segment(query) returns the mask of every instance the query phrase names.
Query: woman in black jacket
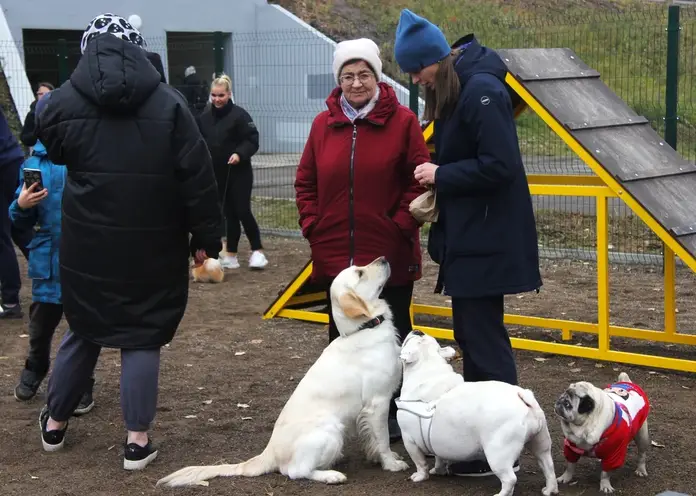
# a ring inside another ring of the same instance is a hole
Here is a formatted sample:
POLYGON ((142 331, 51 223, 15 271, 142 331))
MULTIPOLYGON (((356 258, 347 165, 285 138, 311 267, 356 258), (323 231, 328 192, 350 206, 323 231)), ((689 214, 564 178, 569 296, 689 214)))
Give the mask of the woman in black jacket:
POLYGON ((253 175, 251 157, 259 150, 259 132, 250 115, 241 107, 233 103, 231 97, 232 82, 226 74, 214 79, 211 85, 211 102, 198 118, 200 129, 207 143, 212 156, 220 199, 226 219, 226 243, 226 253, 221 263, 224 268, 234 269, 240 267, 237 256, 238 246, 241 235, 240 222, 250 243, 252 251, 249 261, 249 267, 253 269, 263 269, 268 263, 263 251, 259 228, 251 209, 251 196, 253 184, 253 175))
POLYGON ((36 94, 36 99, 31 103, 29 111, 25 119, 20 135, 20 141, 27 147, 32 147, 36 144, 37 140, 35 132, 35 110, 36 102, 46 94, 55 89, 51 83, 45 82, 38 83, 36 94))
POLYGON ((219 233, 221 214, 210 154, 182 95, 167 84, 148 58, 140 32, 119 16, 104 13, 91 22, 82 38, 82 56, 69 81, 40 100, 36 110, 36 126, 38 138, 46 147, 50 160, 67 166, 68 176, 64 191, 60 264, 64 311, 69 327, 57 353, 48 386, 48 405, 41 411, 40 422, 44 450, 55 451, 62 448, 69 419, 80 400, 103 346, 121 350, 121 404, 127 432, 123 467, 128 470, 144 469, 158 454, 147 434, 157 407, 160 348, 172 340, 187 307, 190 254, 199 262, 207 256, 217 258, 221 247, 219 233))

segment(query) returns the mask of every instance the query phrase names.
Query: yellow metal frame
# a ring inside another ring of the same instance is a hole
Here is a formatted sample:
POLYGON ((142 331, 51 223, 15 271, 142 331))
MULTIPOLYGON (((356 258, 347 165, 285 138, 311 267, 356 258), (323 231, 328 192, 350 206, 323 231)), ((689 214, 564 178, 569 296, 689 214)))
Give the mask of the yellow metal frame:
MULTIPOLYGON (((516 117, 528 106, 595 172, 596 176, 564 175, 527 175, 532 195, 579 196, 596 198, 597 266, 597 303, 598 315, 596 323, 521 315, 505 314, 505 324, 561 331, 561 339, 566 342, 571 341, 573 333, 588 333, 598 335, 598 347, 591 347, 521 338, 511 338, 512 346, 517 349, 658 368, 692 372, 696 372, 696 361, 612 350, 610 346, 611 337, 617 337, 685 345, 696 345, 696 335, 680 334, 676 329, 675 280, 676 270, 675 255, 679 256, 692 270, 696 271, 696 260, 644 209, 560 123, 525 88, 512 74, 508 73, 506 81, 526 103, 516 109, 516 117), (608 200, 611 196, 620 198, 664 241, 664 330, 653 330, 610 325, 608 214, 608 200)), ((313 268, 310 261, 264 314, 263 319, 279 317, 326 324, 329 320, 326 313, 301 309, 287 308, 294 305, 325 301, 326 293, 295 294, 309 279, 313 268)), ((451 318, 451 308, 413 303, 411 307, 412 319, 419 314, 451 318)), ((453 340, 452 329, 425 326, 414 323, 414 327, 439 339, 453 340)), ((426 141, 430 141, 433 131, 432 122, 423 130, 426 141)))

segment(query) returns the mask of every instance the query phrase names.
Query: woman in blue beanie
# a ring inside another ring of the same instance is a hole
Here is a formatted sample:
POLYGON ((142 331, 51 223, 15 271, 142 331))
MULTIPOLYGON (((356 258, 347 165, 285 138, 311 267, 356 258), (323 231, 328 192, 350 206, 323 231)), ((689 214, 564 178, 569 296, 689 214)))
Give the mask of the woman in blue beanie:
MULTIPOLYGON (((440 267, 436 290, 452 297, 453 331, 464 358, 463 374, 466 381, 496 380, 517 384, 516 365, 509 337, 504 324, 504 295, 537 290, 541 287, 536 227, 531 198, 519 147, 513 111, 513 94, 505 83, 506 65, 494 51, 480 45, 472 33, 462 38, 451 47, 438 27, 408 10, 403 10, 397 27, 394 51, 399 67, 425 89, 425 119, 434 121, 436 164, 426 163, 416 167, 415 177, 422 185, 434 185, 437 192, 438 221, 431 225, 428 242, 429 255, 440 267)), ((492 474, 487 462, 481 461, 454 464, 449 468, 453 474, 466 476, 492 474)))

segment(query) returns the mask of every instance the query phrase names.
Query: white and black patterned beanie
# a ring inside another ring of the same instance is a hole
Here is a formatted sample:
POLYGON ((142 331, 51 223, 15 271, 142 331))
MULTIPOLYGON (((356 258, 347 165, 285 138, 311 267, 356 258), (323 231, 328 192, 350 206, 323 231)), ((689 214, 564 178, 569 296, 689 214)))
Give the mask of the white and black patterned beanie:
POLYGON ((95 37, 101 34, 109 33, 119 38, 143 48, 147 45, 139 30, 140 18, 137 16, 132 16, 127 20, 120 16, 109 13, 105 13, 97 16, 92 20, 83 34, 80 47, 82 53, 84 53, 88 42, 95 37), (136 22, 128 22, 138 20, 137 25, 136 22))

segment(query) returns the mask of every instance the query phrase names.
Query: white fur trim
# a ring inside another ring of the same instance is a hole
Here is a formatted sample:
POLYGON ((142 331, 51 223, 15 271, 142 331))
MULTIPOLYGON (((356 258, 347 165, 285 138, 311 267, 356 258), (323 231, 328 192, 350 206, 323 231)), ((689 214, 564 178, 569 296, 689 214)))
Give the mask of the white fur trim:
POLYGON ((375 72, 377 80, 380 81, 382 74, 382 62, 380 56, 380 50, 375 42, 367 38, 348 40, 338 43, 335 49, 333 63, 333 71, 337 85, 339 83, 339 74, 342 67, 348 60, 357 59, 363 60, 369 64, 375 72))

